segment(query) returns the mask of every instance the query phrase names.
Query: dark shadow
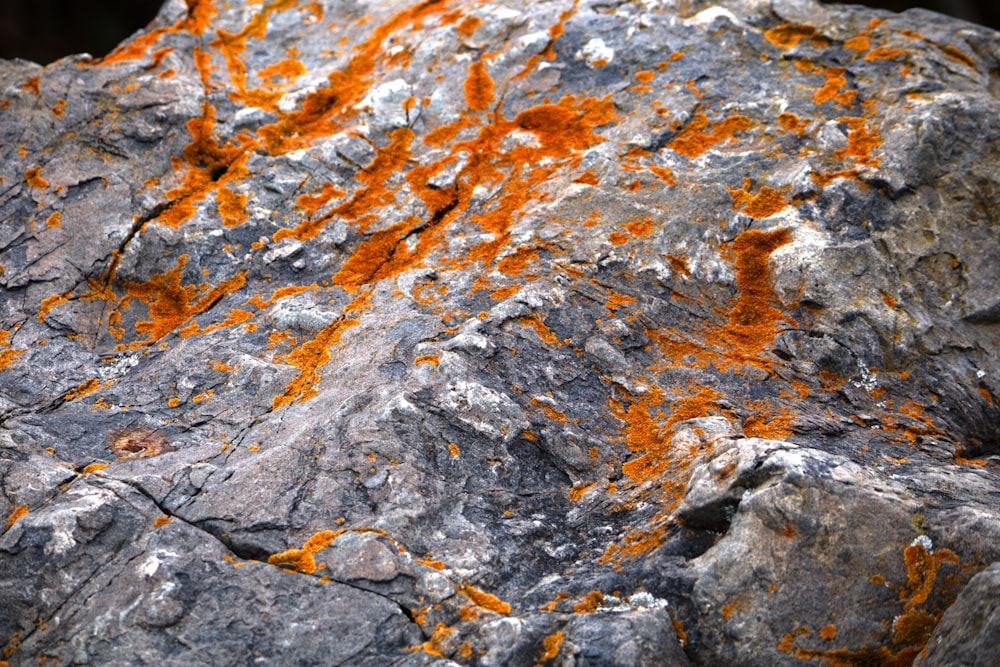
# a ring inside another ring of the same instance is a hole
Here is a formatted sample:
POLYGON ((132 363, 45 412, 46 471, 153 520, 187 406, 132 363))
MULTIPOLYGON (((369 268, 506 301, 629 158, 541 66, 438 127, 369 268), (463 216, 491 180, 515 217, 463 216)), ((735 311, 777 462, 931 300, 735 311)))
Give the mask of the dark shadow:
POLYGON ((82 0, 0 0, 0 59, 20 58, 46 64, 65 56, 85 52, 97 57, 105 55, 133 33, 149 24, 158 12, 164 0, 101 0, 93 2, 82 0))

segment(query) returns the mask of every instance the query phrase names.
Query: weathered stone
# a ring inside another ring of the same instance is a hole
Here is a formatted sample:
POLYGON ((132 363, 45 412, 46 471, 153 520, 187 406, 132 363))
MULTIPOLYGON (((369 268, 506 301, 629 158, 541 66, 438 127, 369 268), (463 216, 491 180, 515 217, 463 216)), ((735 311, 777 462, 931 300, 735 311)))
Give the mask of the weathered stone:
POLYGON ((917 659, 916 664, 924 666, 956 666, 960 665, 985 666, 994 663, 996 647, 1000 644, 1000 564, 995 564, 973 577, 952 606, 947 610, 928 641, 926 654, 917 659))
POLYGON ((666 665, 911 664, 926 647, 925 664, 973 664, 990 640, 989 587, 1000 553, 1000 113, 1000 42, 995 32, 918 10, 899 15, 801 0, 463 2, 276 2, 168 0, 155 22, 106 57, 73 56, 48 65, 0 61, 0 594, 0 640, 7 663, 134 664, 666 665))

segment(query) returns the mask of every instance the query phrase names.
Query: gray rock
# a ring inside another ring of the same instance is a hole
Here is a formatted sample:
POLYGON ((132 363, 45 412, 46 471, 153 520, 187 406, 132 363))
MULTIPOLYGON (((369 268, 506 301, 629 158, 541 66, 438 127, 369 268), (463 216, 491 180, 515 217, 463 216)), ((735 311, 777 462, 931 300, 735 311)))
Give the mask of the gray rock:
POLYGON ((947 610, 928 641, 926 654, 921 655, 915 664, 926 666, 937 665, 967 665, 971 666, 988 665, 995 661, 994 651, 1000 640, 1000 617, 1000 563, 994 563, 990 567, 973 577, 952 606, 947 610))
POLYGON ((1000 42, 994 31, 921 11, 892 13, 799 0, 688 2, 276 2, 169 0, 153 23, 104 58, 68 57, 52 64, 0 61, 0 660, 19 666, 53 658, 64 664, 771 665, 807 661, 897 665, 988 657, 989 564, 1000 561, 1000 229, 1000 42))

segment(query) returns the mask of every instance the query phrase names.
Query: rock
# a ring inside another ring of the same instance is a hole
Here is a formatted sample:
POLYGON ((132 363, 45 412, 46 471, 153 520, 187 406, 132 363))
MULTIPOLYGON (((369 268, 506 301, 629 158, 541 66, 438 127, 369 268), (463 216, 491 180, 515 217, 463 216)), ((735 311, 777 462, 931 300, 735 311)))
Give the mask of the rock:
POLYGON ((987 665, 994 661, 993 651, 997 645, 1000 628, 998 610, 1000 598, 1000 564, 996 563, 973 577, 952 606, 947 610, 928 641, 926 653, 920 656, 915 664, 926 666, 937 665, 987 665))
POLYGON ((939 663, 985 655, 990 587, 1000 554, 1000 242, 1000 42, 994 31, 916 10, 899 14, 799 0, 691 2, 277 2, 169 0, 152 24, 105 57, 72 56, 48 65, 0 61, 0 660, 19 666, 51 659, 73 664, 726 665, 939 663))

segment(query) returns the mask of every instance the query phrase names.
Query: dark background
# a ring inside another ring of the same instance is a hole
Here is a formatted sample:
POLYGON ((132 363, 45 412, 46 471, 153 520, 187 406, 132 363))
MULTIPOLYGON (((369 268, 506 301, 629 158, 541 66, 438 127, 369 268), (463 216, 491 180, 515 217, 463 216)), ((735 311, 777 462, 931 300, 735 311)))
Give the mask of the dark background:
MULTIPOLYGON (((0 0, 0 58, 9 59, 17 57, 45 64, 67 55, 86 52, 96 57, 104 55, 132 33, 148 24, 156 14, 163 0, 99 0, 95 2, 83 0, 0 0)), ((863 4, 899 12, 917 6, 952 15, 1000 30, 1000 2, 996 0, 872 0, 863 4)))

